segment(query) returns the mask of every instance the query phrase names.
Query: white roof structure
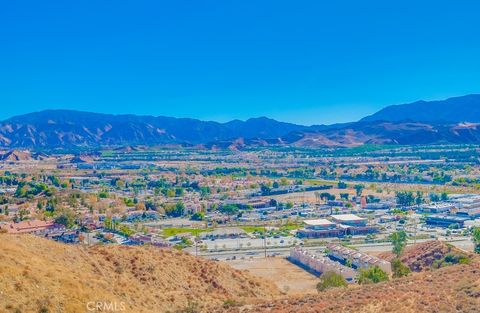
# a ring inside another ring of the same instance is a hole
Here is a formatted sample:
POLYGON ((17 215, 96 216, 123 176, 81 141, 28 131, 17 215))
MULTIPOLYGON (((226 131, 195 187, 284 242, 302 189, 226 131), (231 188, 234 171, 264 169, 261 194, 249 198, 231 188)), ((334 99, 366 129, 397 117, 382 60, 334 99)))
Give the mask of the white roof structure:
POLYGON ((338 215, 332 215, 331 217, 336 220, 339 221, 343 222, 348 221, 363 221, 367 219, 365 219, 353 214, 340 214, 338 215))
POLYGON ((427 204, 420 206, 423 208, 430 209, 453 208, 454 206, 453 204, 449 203, 435 203, 433 204, 427 204))
POLYGON ((306 220, 303 222, 307 225, 312 226, 324 226, 336 224, 326 219, 316 219, 314 220, 306 220))

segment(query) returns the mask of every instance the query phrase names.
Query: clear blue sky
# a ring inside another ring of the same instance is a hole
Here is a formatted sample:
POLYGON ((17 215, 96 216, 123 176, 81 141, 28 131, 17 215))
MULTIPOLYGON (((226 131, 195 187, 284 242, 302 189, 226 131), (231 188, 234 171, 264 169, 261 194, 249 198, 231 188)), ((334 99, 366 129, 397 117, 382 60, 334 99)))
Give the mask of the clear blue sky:
POLYGON ((127 113, 189 117, 220 121, 258 116, 268 116, 281 120, 307 124, 329 123, 356 120, 387 105, 414 101, 420 99, 435 99, 480 92, 480 1, 409 1, 341 1, 221 0, 217 1, 157 0, 148 1, 94 0, 28 1, 2 1, 0 13, 0 119, 27 112, 57 108, 113 113, 127 113))

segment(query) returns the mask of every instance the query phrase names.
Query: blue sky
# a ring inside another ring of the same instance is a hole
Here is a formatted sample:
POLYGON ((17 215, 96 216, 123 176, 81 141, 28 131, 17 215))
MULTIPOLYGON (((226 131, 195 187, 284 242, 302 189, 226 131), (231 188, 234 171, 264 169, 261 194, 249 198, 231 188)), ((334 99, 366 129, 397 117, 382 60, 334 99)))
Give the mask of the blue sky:
POLYGON ((16 1, 3 1, 0 13, 0 119, 27 112, 59 108, 111 113, 128 113, 188 117, 224 121, 236 118, 267 116, 281 120, 306 124, 321 124, 356 120, 387 105, 409 102, 421 99, 435 99, 480 92, 480 1, 325 1, 239 1, 141 1, 101 0, 63 1, 16 1))

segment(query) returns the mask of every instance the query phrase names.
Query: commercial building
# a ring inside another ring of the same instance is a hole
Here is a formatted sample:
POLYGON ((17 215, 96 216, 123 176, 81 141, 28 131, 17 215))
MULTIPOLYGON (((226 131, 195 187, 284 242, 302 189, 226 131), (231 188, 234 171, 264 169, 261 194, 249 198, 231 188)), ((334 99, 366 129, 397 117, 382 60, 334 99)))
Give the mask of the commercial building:
POLYGON ((465 217, 470 219, 474 219, 480 217, 480 202, 476 202, 470 204, 461 206, 459 207, 455 210, 455 214, 458 216, 465 217))
POLYGON ((338 207, 344 207, 345 205, 345 203, 343 201, 339 200, 330 200, 327 202, 327 206, 338 207))
POLYGON ((297 235, 304 238, 322 238, 337 237, 341 237, 345 235, 345 230, 339 227, 334 223, 326 219, 318 219, 314 220, 304 220, 305 228, 298 230, 297 235))
POLYGON ((158 236, 151 234, 135 233, 137 234, 132 235, 129 239, 131 243, 136 244, 145 245, 143 244, 152 245, 158 247, 170 247, 172 244, 168 241, 158 236))
POLYGON ((305 220, 304 222, 305 226, 307 229, 318 230, 322 230, 331 229, 336 227, 336 224, 326 219, 316 219, 314 220, 305 220))
POLYGON ((381 224, 382 223, 385 223, 399 221, 400 219, 400 215, 382 215, 379 220, 381 224))
POLYGON ((367 225, 367 219, 358 216, 353 214, 341 214, 339 215, 332 215, 331 217, 334 222, 338 223, 339 227, 344 229, 346 235, 365 235, 377 232, 380 230, 377 226, 373 226, 367 225))
POLYGON ((435 214, 448 212, 451 210, 455 207, 454 204, 450 203, 437 203, 433 204, 430 204, 422 205, 420 208, 421 211, 427 213, 437 213, 435 214))
POLYGON ((297 231, 297 235, 302 238, 318 238, 341 237, 349 235, 364 235, 374 233, 380 231, 377 226, 366 225, 367 219, 358 217, 358 216, 351 214, 345 214, 343 215, 332 215, 331 217, 332 221, 326 219, 308 220, 305 221, 305 228, 297 231))
POLYGON ((458 216, 473 219, 480 217, 480 195, 472 194, 466 194, 464 195, 454 195, 450 196, 449 202, 455 206, 455 209, 452 209, 451 212, 458 216))
POLYGON ((392 204, 387 202, 379 202, 377 203, 367 203, 364 207, 364 209, 369 210, 389 210, 392 206, 392 204))
POLYGON ((461 216, 441 215, 429 215, 431 216, 427 216, 425 222, 427 225, 443 227, 449 227, 453 225, 454 225, 460 228, 464 227, 464 223, 468 220, 468 218, 460 217, 461 216))
POLYGON ((356 215, 352 214, 341 214, 337 215, 331 215, 332 220, 337 223, 340 224, 351 226, 366 226, 367 222, 367 218, 362 218, 356 215))

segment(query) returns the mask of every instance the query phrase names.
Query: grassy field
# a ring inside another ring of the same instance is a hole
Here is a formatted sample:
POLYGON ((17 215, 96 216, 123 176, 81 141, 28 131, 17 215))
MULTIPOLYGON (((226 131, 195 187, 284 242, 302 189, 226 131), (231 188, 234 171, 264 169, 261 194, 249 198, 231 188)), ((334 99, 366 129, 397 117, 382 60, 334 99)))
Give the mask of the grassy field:
POLYGON ((209 228, 205 229, 189 228, 177 228, 171 227, 173 228, 164 228, 163 230, 163 234, 168 237, 174 236, 181 233, 190 233, 195 236, 198 236, 200 233, 205 232, 209 232, 213 230, 214 229, 209 228))
POLYGON ((264 226, 242 226, 239 228, 245 231, 245 232, 250 233, 258 232, 263 233, 264 231, 264 226))
MULTIPOLYGON (((239 228, 243 230, 248 233, 256 233, 254 232, 263 233, 264 231, 264 226, 260 225, 249 225, 247 226, 240 226, 239 228)), ((282 225, 278 227, 278 231, 290 231, 299 229, 303 227, 303 223, 287 223, 289 224, 282 225)), ((269 224, 268 228, 272 227, 269 224)), ((276 227, 275 230, 277 230, 276 227)))
POLYGON ((297 230, 303 227, 303 223, 288 223, 290 224, 282 225, 280 228, 280 230, 284 231, 288 231, 297 230))

